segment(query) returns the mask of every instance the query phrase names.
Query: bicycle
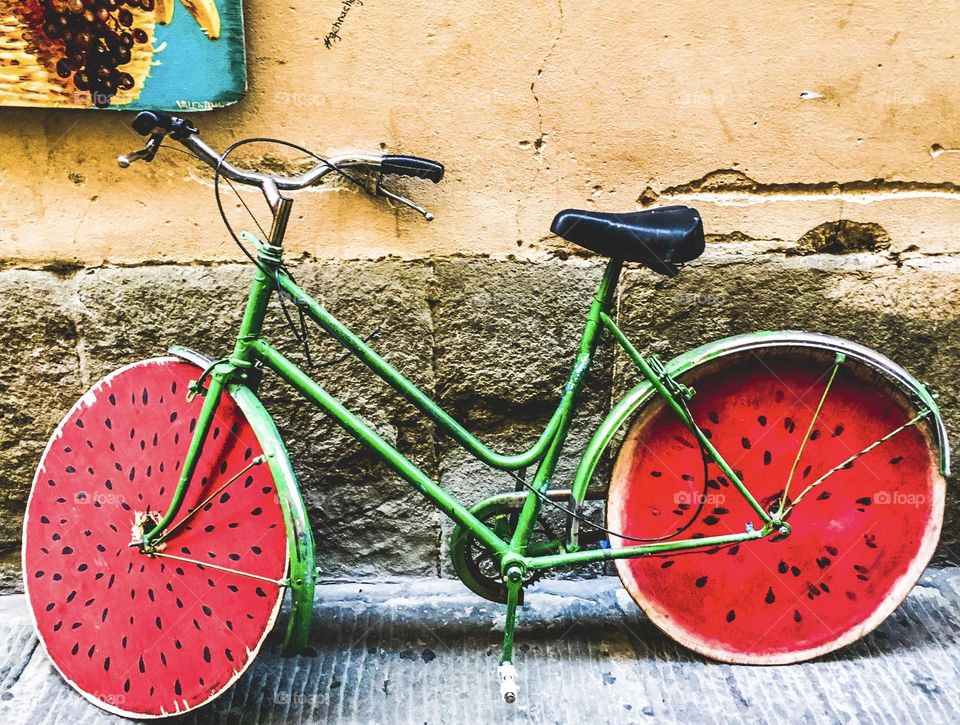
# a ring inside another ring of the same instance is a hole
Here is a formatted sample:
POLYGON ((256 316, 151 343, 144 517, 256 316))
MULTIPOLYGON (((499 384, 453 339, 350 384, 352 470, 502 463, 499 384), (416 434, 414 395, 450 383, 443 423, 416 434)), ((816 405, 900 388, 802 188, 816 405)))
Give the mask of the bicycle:
POLYGON ((696 210, 677 206, 622 214, 569 210, 556 215, 553 233, 609 258, 556 409, 536 441, 524 453, 502 454, 485 445, 296 284, 283 262, 283 241, 295 192, 335 176, 411 208, 429 220, 429 212, 383 187, 383 177, 397 174, 440 182, 443 165, 412 156, 354 155, 325 160, 293 178, 245 171, 229 161, 211 149, 188 120, 145 111, 134 119, 134 128, 148 139, 143 149, 119 159, 121 167, 152 159, 168 137, 212 168, 219 202, 219 179, 260 188, 273 215, 265 238, 244 233, 235 238, 256 247, 249 293, 234 348, 219 361, 184 348, 121 368, 95 384, 65 416, 42 454, 24 520, 23 578, 40 641, 63 678, 94 704, 118 714, 151 717, 182 713, 212 701, 248 668, 275 623, 287 590, 291 597, 282 650, 295 655, 307 644, 316 584, 314 541, 294 470, 277 428, 256 395, 261 376, 269 369, 371 449, 430 503, 456 522, 450 542, 454 569, 467 588, 507 608, 497 676, 504 701, 517 699, 513 636, 524 590, 544 572, 559 567, 612 561, 630 595, 664 633, 701 655, 727 662, 767 664, 801 661, 837 649, 867 634, 898 606, 931 558, 941 526, 950 455, 943 421, 931 392, 893 361, 859 344, 817 333, 767 332, 735 336, 696 348, 667 362, 641 354, 613 319, 614 294, 624 263, 639 263, 670 277, 705 251, 703 224, 696 210), (264 320, 275 293, 289 322, 311 320, 409 401, 442 431, 487 466, 511 474, 517 488, 467 506, 449 494, 262 336, 264 320), (642 379, 612 407, 584 451, 568 488, 556 488, 553 479, 580 391, 603 333, 610 335, 642 379), (593 484, 599 464, 608 454, 614 457, 609 486, 593 484), (606 500, 606 520, 602 525, 588 515, 588 502, 606 500), (562 529, 545 522, 547 511, 563 517, 562 529))

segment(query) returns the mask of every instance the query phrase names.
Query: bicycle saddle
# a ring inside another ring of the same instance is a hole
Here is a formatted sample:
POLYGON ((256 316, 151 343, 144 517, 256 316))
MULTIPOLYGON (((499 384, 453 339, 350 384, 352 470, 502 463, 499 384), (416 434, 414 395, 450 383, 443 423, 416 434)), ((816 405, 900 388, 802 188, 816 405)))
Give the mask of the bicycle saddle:
POLYGON ((699 213, 694 209, 683 206, 669 206, 629 213, 607 213, 583 210, 567 209, 557 214, 551 226, 552 233, 587 249, 609 257, 640 263, 657 272, 671 277, 677 275, 682 264, 698 258, 705 249, 704 231, 699 213))

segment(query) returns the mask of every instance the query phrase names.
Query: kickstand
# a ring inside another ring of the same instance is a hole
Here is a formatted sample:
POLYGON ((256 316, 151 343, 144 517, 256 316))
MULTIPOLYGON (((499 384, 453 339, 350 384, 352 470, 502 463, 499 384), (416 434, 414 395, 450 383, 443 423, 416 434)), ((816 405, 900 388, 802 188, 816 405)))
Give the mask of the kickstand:
POLYGON ((516 675, 516 669, 513 663, 513 650, 517 611, 523 584, 522 576, 518 576, 515 581, 508 577, 506 583, 508 594, 506 615, 501 658, 498 668, 498 677, 500 684, 500 695, 506 703, 511 704, 516 701, 518 690, 516 675))

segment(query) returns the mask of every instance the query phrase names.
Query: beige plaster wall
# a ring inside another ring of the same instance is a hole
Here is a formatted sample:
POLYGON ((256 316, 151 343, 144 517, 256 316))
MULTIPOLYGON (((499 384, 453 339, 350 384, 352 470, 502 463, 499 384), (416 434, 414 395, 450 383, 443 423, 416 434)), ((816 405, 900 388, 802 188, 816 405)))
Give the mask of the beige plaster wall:
MULTIPOLYGON (((350 149, 386 150, 432 156, 448 165, 444 183, 407 182, 403 187, 438 216, 433 224, 344 190, 303 194, 291 232, 290 248, 323 258, 476 254, 538 258, 564 247, 546 236, 553 213, 567 205, 631 211, 646 203, 683 202, 700 207, 709 232, 730 240, 757 239, 788 246, 821 222, 843 219, 880 224, 896 254, 944 254, 959 250, 960 195, 952 182, 960 177, 960 79, 955 2, 687 2, 618 3, 610 2, 366 2, 352 6, 331 49, 322 43, 342 5, 332 0, 247 2, 250 92, 236 107, 194 116, 205 137, 219 148, 246 135, 273 134, 330 154, 350 149)), ((126 113, 52 111, 0 108, 0 242, 5 266, 136 264, 149 261, 207 261, 239 258, 220 230, 207 175, 183 154, 164 152, 154 165, 118 170, 113 158, 137 145, 126 113)))

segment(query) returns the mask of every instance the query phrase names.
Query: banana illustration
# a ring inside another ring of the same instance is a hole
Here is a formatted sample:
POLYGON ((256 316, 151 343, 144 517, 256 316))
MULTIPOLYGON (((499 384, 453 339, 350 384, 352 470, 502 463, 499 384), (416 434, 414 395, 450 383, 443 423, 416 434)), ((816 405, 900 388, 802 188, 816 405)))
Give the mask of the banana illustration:
MULTIPOLYGON (((205 34, 212 40, 219 38, 221 26, 219 13, 215 4, 214 0, 180 0, 188 11, 198 23, 205 34)), ((175 0, 157 0, 155 5, 156 21, 161 24, 168 24, 173 18, 175 0)))

